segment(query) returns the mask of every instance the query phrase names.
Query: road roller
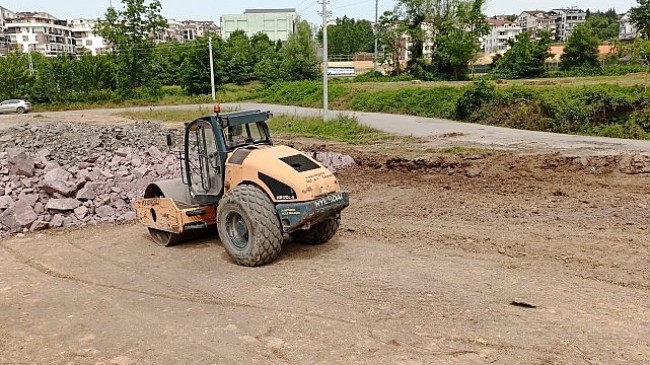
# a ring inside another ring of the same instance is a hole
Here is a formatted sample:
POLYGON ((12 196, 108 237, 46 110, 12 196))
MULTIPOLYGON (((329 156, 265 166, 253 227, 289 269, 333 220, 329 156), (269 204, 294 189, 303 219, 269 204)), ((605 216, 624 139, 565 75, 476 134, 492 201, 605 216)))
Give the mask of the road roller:
MULTIPOLYGON (((326 243, 334 237, 340 225, 341 213, 349 204, 349 193, 342 190, 336 176, 312 157, 288 146, 273 144, 267 121, 273 117, 269 111, 253 110, 221 114, 219 106, 215 106, 214 113, 184 124, 184 145, 175 151, 178 157, 181 178, 154 182, 147 186, 142 197, 134 201, 137 221, 147 227, 153 241, 162 246, 170 246, 207 236, 219 238, 228 254, 238 265, 253 267, 272 263, 279 255, 286 235, 299 243, 313 245, 326 243)), ((167 143, 171 149, 174 145, 174 135, 168 134, 167 143)))

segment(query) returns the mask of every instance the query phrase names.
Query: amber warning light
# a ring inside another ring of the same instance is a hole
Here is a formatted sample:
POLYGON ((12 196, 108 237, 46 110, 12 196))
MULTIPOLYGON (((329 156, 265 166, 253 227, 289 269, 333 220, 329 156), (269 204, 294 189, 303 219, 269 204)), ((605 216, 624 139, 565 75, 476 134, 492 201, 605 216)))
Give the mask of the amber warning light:
POLYGON ((219 114, 221 112, 221 108, 220 105, 215 105, 213 111, 214 109, 214 113, 216 114, 219 114))

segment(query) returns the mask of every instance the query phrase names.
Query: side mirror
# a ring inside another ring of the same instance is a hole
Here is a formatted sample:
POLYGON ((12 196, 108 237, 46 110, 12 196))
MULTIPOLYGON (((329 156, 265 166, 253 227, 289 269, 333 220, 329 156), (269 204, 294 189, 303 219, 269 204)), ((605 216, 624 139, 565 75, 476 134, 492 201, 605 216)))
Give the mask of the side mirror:
POLYGON ((169 148, 173 147, 174 143, 173 139, 173 135, 170 133, 169 132, 166 136, 166 141, 167 145, 169 148))

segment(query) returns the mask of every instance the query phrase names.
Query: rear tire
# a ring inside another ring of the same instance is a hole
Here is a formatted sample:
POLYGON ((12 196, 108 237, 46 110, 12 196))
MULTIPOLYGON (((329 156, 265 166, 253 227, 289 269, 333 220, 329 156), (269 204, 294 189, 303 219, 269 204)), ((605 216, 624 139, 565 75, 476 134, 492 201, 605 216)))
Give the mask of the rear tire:
POLYGON ((323 244, 331 240, 336 233, 340 225, 340 213, 336 216, 314 225, 308 230, 301 230, 293 232, 290 235, 294 241, 302 244, 313 245, 318 245, 323 244))
POLYGON ((281 251, 283 236, 282 227, 274 205, 265 192, 253 185, 240 185, 225 194, 218 206, 217 223, 219 235, 229 256, 239 265, 252 267, 268 264, 277 258, 281 251))
POLYGON ((16 110, 16 113, 21 114, 25 113, 26 111, 26 109, 22 107, 18 107, 16 110))

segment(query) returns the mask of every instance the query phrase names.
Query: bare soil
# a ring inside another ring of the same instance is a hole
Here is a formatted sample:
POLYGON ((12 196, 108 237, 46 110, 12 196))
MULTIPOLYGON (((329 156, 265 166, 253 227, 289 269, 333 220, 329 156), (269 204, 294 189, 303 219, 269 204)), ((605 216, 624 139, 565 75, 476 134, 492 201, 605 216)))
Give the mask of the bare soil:
MULTIPOLYGON (((0 364, 555 364, 650 364, 650 189, 648 173, 627 174, 620 172, 621 156, 574 158, 552 154, 497 152, 472 152, 456 154, 417 151, 417 146, 394 146, 396 150, 337 146, 359 159, 360 168, 340 172, 341 183, 352 195, 351 205, 344 213, 342 226, 335 240, 318 247, 301 246, 288 240, 277 263, 253 269, 236 266, 227 256, 217 237, 165 249, 154 244, 143 227, 136 225, 102 225, 79 230, 59 230, 0 240, 0 364)), ((318 149, 309 141, 292 140, 293 144, 318 149)))

